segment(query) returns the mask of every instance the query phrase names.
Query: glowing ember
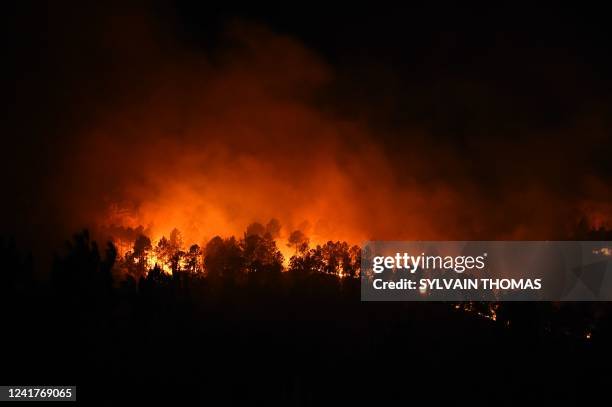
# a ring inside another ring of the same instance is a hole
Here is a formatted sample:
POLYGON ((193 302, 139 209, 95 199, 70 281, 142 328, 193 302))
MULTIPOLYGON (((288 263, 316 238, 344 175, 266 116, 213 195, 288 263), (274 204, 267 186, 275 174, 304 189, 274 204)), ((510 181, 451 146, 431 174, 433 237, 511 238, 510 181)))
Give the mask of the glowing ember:
POLYGON ((593 250, 594 255, 595 254, 599 254, 605 256, 612 256, 612 248, 606 247, 602 248, 593 250))

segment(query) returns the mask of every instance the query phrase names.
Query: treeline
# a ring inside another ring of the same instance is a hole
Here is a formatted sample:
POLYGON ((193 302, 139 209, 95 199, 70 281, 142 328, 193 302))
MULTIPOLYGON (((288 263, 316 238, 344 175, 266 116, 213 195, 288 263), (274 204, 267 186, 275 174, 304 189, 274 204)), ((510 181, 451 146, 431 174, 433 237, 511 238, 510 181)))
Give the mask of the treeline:
MULTIPOLYGON (((55 257, 49 281, 60 298, 78 298, 80 305, 95 302, 102 304, 124 297, 135 298, 140 294, 156 293, 169 301, 180 300, 201 302, 216 298, 231 298, 244 295, 245 291, 235 290, 235 286, 244 286, 251 295, 264 286, 265 296, 306 296, 316 293, 316 301, 308 301, 309 307, 320 303, 321 293, 328 292, 327 298, 350 298, 352 302, 359 303, 360 248, 338 241, 310 247, 308 239, 301 231, 293 231, 285 243, 294 254, 286 260, 279 249, 278 228, 273 222, 265 226, 258 223, 250 224, 241 238, 216 236, 201 247, 195 244, 186 246, 178 229, 154 243, 143 233, 136 235, 129 249, 121 256, 115 243, 109 242, 102 246, 94 241, 87 230, 77 233, 55 257)), ((607 304, 558 304, 554 303, 528 304, 472 302, 463 304, 450 304, 451 308, 470 314, 474 314, 506 327, 526 326, 523 330, 532 332, 546 330, 547 334, 558 333, 588 340, 608 336, 612 314, 607 304)), ((0 245, 4 269, 2 290, 6 299, 22 293, 35 292, 31 287, 41 287, 33 278, 32 258, 24 252, 20 254, 13 240, 4 240, 0 245)), ((609 236, 609 232, 597 230, 584 235, 609 236)))
MULTIPOLYGON (((256 398, 262 404, 292 405, 292 400, 332 401, 340 405, 365 398, 358 384, 360 371, 389 371, 398 365, 419 367, 424 386, 450 360, 465 371, 451 382, 494 393, 501 380, 511 389, 523 389, 547 373, 563 372, 547 364, 582 363, 582 373, 611 360, 608 343, 612 335, 612 311, 607 304, 537 303, 381 303, 360 301, 360 248, 338 241, 310 247, 307 237, 297 230, 283 243, 269 227, 253 223, 241 237, 215 237, 202 246, 184 244, 178 230, 154 243, 143 233, 135 235, 122 256, 115 243, 98 244, 86 230, 76 234, 55 257, 50 278, 42 281, 32 276, 34 260, 11 240, 0 240, 1 277, 0 302, 11 325, 3 363, 15 383, 77 383, 81 399, 100 398, 107 402, 119 399, 176 402, 210 401, 220 397, 232 404, 246 404, 256 398), (500 375, 477 376, 495 354, 504 355, 500 375), (524 367, 537 358, 545 368, 525 372, 524 367), (290 245, 291 258, 284 259, 278 244, 290 245), (407 352, 397 351, 400 343, 407 352)), ((573 384, 574 376, 555 377, 555 389, 562 380, 573 384)), ((381 392, 376 391, 371 400, 378 403, 381 392)))
MULTIPOLYGON (((129 249, 119 258, 117 249, 112 242, 107 245, 105 261, 112 264, 112 268, 117 279, 127 279, 136 282, 147 277, 159 279, 187 276, 214 279, 230 279, 241 280, 245 275, 260 274, 277 274, 283 272, 290 272, 304 274, 318 273, 336 276, 342 278, 358 278, 360 273, 361 253, 360 247, 343 241, 330 241, 310 247, 308 238, 300 231, 296 230, 290 234, 285 244, 295 253, 287 260, 277 246, 279 241, 278 234, 280 227, 273 219, 267 226, 257 223, 250 224, 241 238, 217 236, 211 239, 202 247, 197 244, 185 245, 180 231, 176 229, 172 230, 169 237, 163 236, 156 243, 143 233, 138 233, 129 249)), ((84 239, 89 239, 88 233, 84 232, 74 238, 77 243, 84 239)), ((91 249, 97 251, 97 246, 91 249)))

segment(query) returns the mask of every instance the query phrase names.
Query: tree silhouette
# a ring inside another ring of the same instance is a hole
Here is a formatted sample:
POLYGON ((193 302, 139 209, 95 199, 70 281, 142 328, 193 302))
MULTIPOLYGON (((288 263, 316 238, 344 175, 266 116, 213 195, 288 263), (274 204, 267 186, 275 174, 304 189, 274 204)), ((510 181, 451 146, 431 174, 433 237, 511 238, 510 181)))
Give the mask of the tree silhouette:
POLYGON ((156 260, 156 264, 160 266, 160 269, 171 266, 171 259, 174 253, 172 243, 164 236, 162 236, 155 247, 154 252, 156 260))
MULTIPOLYGON (((545 350, 552 347, 555 358, 561 350, 575 357, 609 355, 597 344, 610 342, 612 315, 608 304, 505 303, 493 306, 487 302, 460 305, 439 303, 429 304, 398 303, 370 306, 359 301, 360 287, 357 278, 360 274, 361 249, 341 241, 332 241, 310 248, 301 248, 289 261, 287 273, 283 273, 283 258, 271 233, 256 226, 241 239, 213 237, 203 249, 196 244, 183 251, 175 234, 153 248, 150 239, 143 235, 136 236, 129 257, 134 265, 150 265, 150 255, 167 256, 173 271, 172 277, 158 264, 137 277, 116 261, 118 249, 111 243, 99 247, 86 231, 76 234, 55 257, 51 285, 31 286, 31 294, 16 288, 16 275, 3 274, 2 297, 6 309, 15 309, 23 323, 15 332, 33 340, 27 345, 6 347, 5 364, 15 349, 24 350, 47 345, 49 350, 65 349, 63 353, 84 361, 78 367, 65 368, 68 373, 91 368, 92 359, 105 375, 116 377, 119 383, 144 386, 165 382, 157 376, 159 371, 171 371, 181 385, 190 380, 223 384, 228 376, 217 373, 230 357, 259 366, 266 362, 283 375, 288 367, 286 354, 292 356, 290 363, 309 364, 313 373, 321 368, 321 358, 329 360, 339 381, 350 376, 356 365, 355 356, 372 350, 371 346, 397 340, 414 341, 414 348, 445 353, 444 347, 429 344, 431 337, 452 337, 463 349, 478 339, 478 352, 463 352, 481 365, 489 362, 487 355, 504 344, 511 350, 518 342, 522 350, 545 350), (72 322, 52 331, 48 328, 57 322, 57 315, 68 318, 72 322), (124 272, 118 285, 114 285, 112 273, 124 272), (47 339, 39 340, 40 332, 53 332, 47 339), (193 366, 212 367, 210 375, 193 366), (30 322, 41 314, 36 324, 30 322), (490 318, 478 317, 478 312, 490 318)), ((21 270, 28 263, 11 242, 0 241, 1 265, 21 270)), ((260 378, 255 374, 240 382, 232 380, 230 385, 268 389, 271 384, 268 376, 260 378)), ((363 254, 365 265, 372 254, 366 247, 363 254)), ((22 352, 11 366, 18 366, 26 352, 22 352)), ((471 384, 475 376, 467 374, 466 383, 471 384)), ((53 369, 62 369, 61 364, 54 364, 53 369)), ((383 360, 375 358, 376 367, 383 360)))
POLYGON ((309 240, 303 232, 299 230, 294 230, 290 235, 288 239, 288 247, 295 247, 295 253, 297 254, 300 250, 304 250, 305 246, 307 247, 309 240))
POLYGON ((201 271, 201 261, 202 251, 198 244, 192 244, 184 256, 185 257, 186 271, 192 274, 199 274, 201 271))
POLYGON ((205 250, 204 265, 207 276, 214 279, 218 278, 233 279, 237 278, 240 274, 244 272, 244 265, 245 261, 243 256, 242 249, 234 237, 223 239, 217 235, 207 243, 205 250))
POLYGON ((150 239, 146 236, 141 234, 135 239, 133 247, 133 251, 126 256, 128 263, 128 268, 137 279, 146 274, 148 265, 148 258, 149 254, 152 249, 152 245, 150 239))
POLYGON ((72 240, 65 243, 65 255, 55 255, 52 271, 52 279, 57 290, 64 295, 80 297, 84 296, 93 299, 108 295, 112 289, 113 281, 111 272, 117 256, 117 251, 112 242, 107 243, 106 256, 102 261, 100 256, 97 243, 91 240, 88 230, 84 230, 74 235, 72 240))
POLYGON ((278 249, 274 240, 268 233, 262 236, 253 234, 249 235, 245 235, 244 239, 239 243, 243 253, 245 268, 248 273, 254 273, 266 271, 281 273, 284 259, 282 254, 278 249))
POLYGON ((171 231, 168 243, 170 247, 170 251, 173 253, 182 250, 183 246, 183 240, 181 232, 176 228, 175 228, 171 231))

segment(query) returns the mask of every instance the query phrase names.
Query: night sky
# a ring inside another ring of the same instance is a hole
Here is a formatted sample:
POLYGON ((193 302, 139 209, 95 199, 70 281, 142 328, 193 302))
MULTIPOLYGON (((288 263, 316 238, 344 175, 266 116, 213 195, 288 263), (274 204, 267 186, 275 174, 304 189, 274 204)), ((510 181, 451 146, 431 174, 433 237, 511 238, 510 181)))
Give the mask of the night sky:
POLYGON ((80 228, 145 227, 155 239, 177 225, 193 242, 240 232, 249 222, 279 218, 286 234, 297 228, 316 239, 544 239, 569 238, 582 218, 593 228, 610 226, 610 121, 610 34, 604 10, 521 7, 465 8, 458 4, 429 3, 398 8, 378 2, 367 6, 292 4, 215 5, 179 1, 85 6, 76 2, 23 2, 5 7, 4 20, 7 65, 2 170, 6 178, 2 230, 26 240, 49 246, 80 228))

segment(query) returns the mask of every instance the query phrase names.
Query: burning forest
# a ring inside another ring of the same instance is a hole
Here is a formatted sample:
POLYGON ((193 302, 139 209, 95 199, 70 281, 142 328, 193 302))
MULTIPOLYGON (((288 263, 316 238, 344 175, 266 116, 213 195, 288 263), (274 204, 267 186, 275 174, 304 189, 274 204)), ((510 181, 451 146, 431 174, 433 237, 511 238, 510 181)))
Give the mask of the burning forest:
POLYGON ((309 239, 299 230, 293 231, 285 243, 278 244, 281 227, 277 219, 272 219, 265 226, 259 223, 251 223, 241 238, 215 236, 202 247, 197 244, 185 245, 180 231, 176 228, 172 230, 168 237, 164 236, 153 242, 140 227, 135 230, 121 230, 123 239, 110 240, 118 261, 113 269, 118 280, 130 278, 136 281, 147 276, 152 270, 170 275, 185 273, 210 277, 233 272, 228 270, 233 267, 238 270, 243 270, 247 273, 269 272, 281 272, 289 269, 325 273, 340 277, 359 277, 361 255, 359 246, 349 246, 347 242, 329 241, 322 245, 316 244, 311 249, 309 239), (130 234, 134 239, 129 239, 130 234))
MULTIPOLYGON (((610 228, 610 189, 605 177, 607 158, 599 146, 606 140, 606 126, 599 104, 589 113, 565 114, 562 124, 540 125, 510 111, 505 105, 530 99, 528 84, 518 86, 513 94, 472 77, 474 93, 442 85, 441 100, 427 100, 423 84, 409 76, 405 80, 412 91, 398 94, 383 75, 357 79, 351 65, 334 65, 294 37, 242 19, 227 20, 214 36, 217 46, 190 43, 172 25, 161 24, 155 12, 134 6, 119 14, 103 10, 89 23, 71 14, 48 18, 47 50, 36 57, 48 61, 44 73, 20 72, 22 84, 7 127, 18 135, 4 162, 6 174, 20 167, 19 179, 7 179, 17 199, 4 201, 4 230, 42 247, 57 244, 74 231, 86 227, 99 239, 122 239, 122 231, 141 228, 154 243, 177 227, 187 245, 203 245, 214 236, 239 236, 251 222, 279 219, 283 241, 296 229, 304 233, 314 245, 337 240, 356 244, 369 239, 569 239, 583 218, 592 227, 610 228), (466 111, 462 126, 453 126, 452 102, 482 110, 466 111), (347 82, 364 91, 375 85, 371 99, 351 97, 347 82), (493 101, 481 90, 489 85, 500 92, 493 101), (43 149, 31 149, 39 140, 50 140, 43 149), (62 106, 57 114, 44 113, 50 106, 62 106), (424 109, 441 114, 440 119, 425 115, 424 109), (40 116, 42 120, 30 121, 27 114, 40 116), (417 99, 408 103, 399 96, 417 99), (390 115, 384 124, 378 117, 390 115), (573 148, 579 138, 582 148, 573 148)), ((493 57, 491 64, 510 62, 511 54, 493 57)), ((581 98, 569 92, 561 98, 568 105, 581 98)))
MULTIPOLYGON (((5 192, 0 204, 0 299, 7 323, 3 384, 77 384, 80 400, 113 404, 119 401, 226 405, 344 405, 368 400, 376 405, 422 388, 433 401, 454 401, 457 394, 514 404, 534 399, 524 393, 529 388, 543 401, 552 393, 584 402, 584 390, 606 384, 611 357, 612 311, 608 303, 508 302, 362 302, 360 281, 364 241, 612 241, 612 167, 609 155, 612 110, 609 23, 594 16, 582 20, 572 11, 484 9, 476 13, 461 6, 358 6, 236 5, 178 1, 100 3, 22 1, 6 12, 8 82, 0 164, 5 192), (397 369, 419 369, 414 376, 390 375, 397 369)), ((415 295, 432 298, 426 287, 415 295)))

